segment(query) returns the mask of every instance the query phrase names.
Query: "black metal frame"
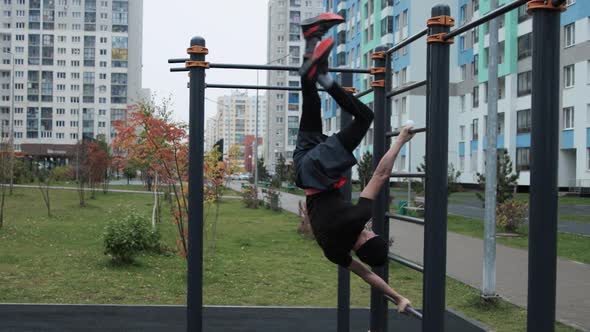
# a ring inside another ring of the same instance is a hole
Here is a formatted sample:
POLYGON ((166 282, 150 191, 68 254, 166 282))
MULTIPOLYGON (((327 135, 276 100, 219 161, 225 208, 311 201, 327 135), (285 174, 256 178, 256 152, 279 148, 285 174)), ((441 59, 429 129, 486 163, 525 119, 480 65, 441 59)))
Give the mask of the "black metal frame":
MULTIPOLYGON (((391 260, 423 273, 423 331, 444 331, 447 215, 447 184, 449 88, 449 42, 451 38, 532 1, 528 0, 516 0, 452 31, 448 25, 432 25, 392 47, 381 46, 374 50, 386 56, 375 58, 375 67, 385 67, 385 72, 376 72, 375 79, 384 81, 383 87, 378 85, 356 94, 357 98, 374 92, 375 125, 374 130, 374 168, 385 152, 392 137, 399 135, 399 131, 392 132, 390 126, 392 97, 426 84, 427 105, 426 128, 413 129, 413 133, 426 132, 426 157, 427 173, 393 173, 392 177, 426 177, 425 220, 388 213, 389 186, 384 187, 374 203, 373 226, 376 233, 389 237, 389 218, 424 226, 424 267, 396 255, 390 255, 391 260), (430 37, 427 49, 427 79, 391 90, 391 54, 426 35, 430 37), (442 40, 432 41, 433 35, 442 33, 442 40)), ((545 7, 533 9, 533 65, 532 114, 531 179, 529 252, 528 331, 553 331, 555 322, 557 203, 557 160, 558 144, 560 11, 547 6, 546 0, 545 7)), ((205 66, 185 68, 172 68, 171 72, 190 71, 190 109, 189 132, 189 146, 189 239, 187 293, 187 331, 202 331, 203 182, 204 92, 205 88, 236 88, 297 91, 301 88, 222 84, 205 84, 205 66)), ((349 330, 350 279, 348 270, 338 268, 338 332, 349 330)), ((370 331, 387 331, 387 301, 393 301, 372 289, 370 331)), ((300 67, 267 65, 209 64, 209 68, 277 70, 294 71, 300 67)), ((331 72, 341 72, 343 85, 351 85, 351 73, 369 74, 370 69, 330 68, 331 72)), ((444 4, 432 8, 432 17, 450 16, 450 8, 444 4)), ((170 59, 168 63, 184 63, 189 60, 204 63, 205 55, 192 53, 189 59, 170 59)), ((388 265, 375 270, 384 280, 388 279, 388 265)), ((191 46, 205 46, 205 39, 195 36, 191 41, 191 46)), ((561 6, 565 0, 550 0, 553 6, 561 6)), ((343 112, 340 125, 344 125, 350 120, 343 112)), ((350 198, 351 185, 344 188, 345 197, 350 198)), ((412 308, 411 313, 418 318, 422 318, 422 314, 412 308)))

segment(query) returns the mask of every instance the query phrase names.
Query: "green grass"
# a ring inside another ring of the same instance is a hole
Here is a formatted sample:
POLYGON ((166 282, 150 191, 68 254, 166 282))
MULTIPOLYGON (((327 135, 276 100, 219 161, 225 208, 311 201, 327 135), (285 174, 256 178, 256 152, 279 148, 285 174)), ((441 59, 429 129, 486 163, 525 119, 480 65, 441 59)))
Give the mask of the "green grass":
MULTIPOLYGON (((566 233, 558 233, 558 246, 557 250, 558 256, 569 259, 585 263, 590 265, 590 237, 566 233)), ((448 229, 449 231, 477 238, 483 238, 483 221, 476 219, 472 219, 454 215, 449 215, 448 220, 448 229)), ((526 229, 523 229, 523 236, 515 238, 497 238, 497 243, 517 248, 528 249, 528 237, 526 233, 526 229)), ((502 232, 499 228, 496 232, 502 232)))
MULTIPOLYGON (((17 189, 14 196, 8 198, 5 224, 0 233, 0 302, 63 303, 185 304, 185 260, 176 255, 143 255, 131 266, 114 266, 102 252, 101 234, 109 214, 122 214, 132 207, 148 215, 151 210, 151 198, 147 195, 111 193, 97 196, 97 200, 89 200, 86 208, 79 208, 75 191, 51 191, 55 216, 48 218, 39 192, 33 189, 17 189)), ((214 255, 212 251, 211 217, 206 228, 205 251, 204 300, 205 304, 335 306, 337 289, 336 280, 337 268, 325 259, 314 241, 303 238, 296 233, 299 218, 289 213, 274 213, 264 209, 252 210, 243 208, 240 201, 227 199, 221 204, 214 255)), ((497 331, 525 331, 526 311, 501 300, 497 307, 482 306, 479 299, 479 291, 452 279, 447 278, 447 302, 448 306, 484 323, 497 331)), ((413 301, 416 307, 421 307, 422 274, 392 263, 390 278, 392 285, 413 301)), ((351 277, 351 305, 365 307, 369 306, 369 287, 358 278, 351 277)), ((160 225, 164 244, 174 249, 175 229, 171 222, 167 220, 160 225)), ((575 331, 558 323, 557 331, 575 331)))
MULTIPOLYGON (((566 205, 585 205, 590 206, 590 197, 563 196, 559 196, 558 200, 559 204, 566 205)), ((455 203, 464 201, 464 198, 476 198, 475 191, 470 191, 466 192, 460 192, 452 193, 448 201, 453 201, 453 198, 455 203)), ((516 193, 515 198, 523 200, 528 201, 529 197, 529 193, 516 193)))

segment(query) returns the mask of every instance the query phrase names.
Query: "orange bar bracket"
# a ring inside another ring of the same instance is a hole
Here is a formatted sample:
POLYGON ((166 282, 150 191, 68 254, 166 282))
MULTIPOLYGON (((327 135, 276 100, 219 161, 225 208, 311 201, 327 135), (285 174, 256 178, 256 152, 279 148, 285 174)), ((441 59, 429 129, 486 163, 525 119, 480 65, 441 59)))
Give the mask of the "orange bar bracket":
POLYGON ((202 68, 209 68, 209 63, 204 61, 186 61, 185 63, 185 67, 188 68, 193 68, 197 67, 202 68))
POLYGON ((566 11, 566 4, 564 3, 558 6, 553 6, 552 1, 538 0, 532 0, 527 3, 527 11, 530 15, 531 11, 543 9, 545 10, 549 10, 566 11))
POLYGON ((382 51, 378 52, 376 52, 372 54, 371 59, 375 60, 378 59, 386 59, 386 52, 382 51))
POLYGON ((453 17, 444 15, 440 16, 438 16, 430 18, 427 20, 427 25, 428 27, 435 26, 446 26, 450 27, 454 26, 455 21, 453 17))
POLYGON ((428 44, 433 43, 446 43, 450 44, 454 43, 454 39, 452 38, 445 40, 444 38, 446 35, 446 33, 439 33, 437 34, 429 35, 427 39, 427 42, 428 44))
POLYGON ((373 75, 378 74, 385 73, 385 67, 372 67, 374 68, 370 68, 370 73, 373 75))
POLYGON ((355 94, 357 92, 356 88, 352 87, 342 87, 342 89, 350 93, 355 94))
POLYGON ((208 54, 208 50, 206 47, 195 45, 196 46, 191 46, 191 47, 187 49, 187 53, 190 54, 208 54))
POLYGON ((376 80, 371 83, 371 87, 385 87, 385 80, 376 80))

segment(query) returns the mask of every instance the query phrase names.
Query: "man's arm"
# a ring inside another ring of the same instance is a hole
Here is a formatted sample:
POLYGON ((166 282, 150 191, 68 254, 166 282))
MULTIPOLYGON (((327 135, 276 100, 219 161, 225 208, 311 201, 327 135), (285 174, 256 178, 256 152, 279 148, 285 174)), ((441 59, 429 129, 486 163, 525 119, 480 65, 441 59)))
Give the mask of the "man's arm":
POLYGON ((411 139, 414 135, 409 132, 413 127, 403 127, 396 141, 380 160, 369 182, 359 196, 362 197, 373 200, 377 197, 382 186, 389 181, 395 160, 403 145, 411 139))
POLYGON ((395 300, 398 305, 398 311, 401 312, 405 311, 406 307, 410 305, 410 301, 398 293, 389 286, 383 279, 373 272, 363 264, 357 260, 353 258, 351 263, 348 269, 356 274, 360 277, 366 282, 373 287, 379 289, 383 294, 387 295, 395 300))

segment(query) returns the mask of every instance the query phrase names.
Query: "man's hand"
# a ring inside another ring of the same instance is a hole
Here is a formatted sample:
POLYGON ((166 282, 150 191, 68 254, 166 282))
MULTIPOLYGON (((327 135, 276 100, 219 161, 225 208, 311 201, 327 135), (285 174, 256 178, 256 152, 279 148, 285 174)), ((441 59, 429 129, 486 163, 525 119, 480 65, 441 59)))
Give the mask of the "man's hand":
POLYGON ((414 136, 415 134, 409 132, 414 128, 411 126, 403 126, 397 139, 401 144, 404 144, 411 140, 414 136))
POLYGON ((403 313, 409 305, 410 306, 411 306, 411 302, 407 299, 402 297, 402 298, 398 300, 397 309, 397 310, 399 313, 403 313))

